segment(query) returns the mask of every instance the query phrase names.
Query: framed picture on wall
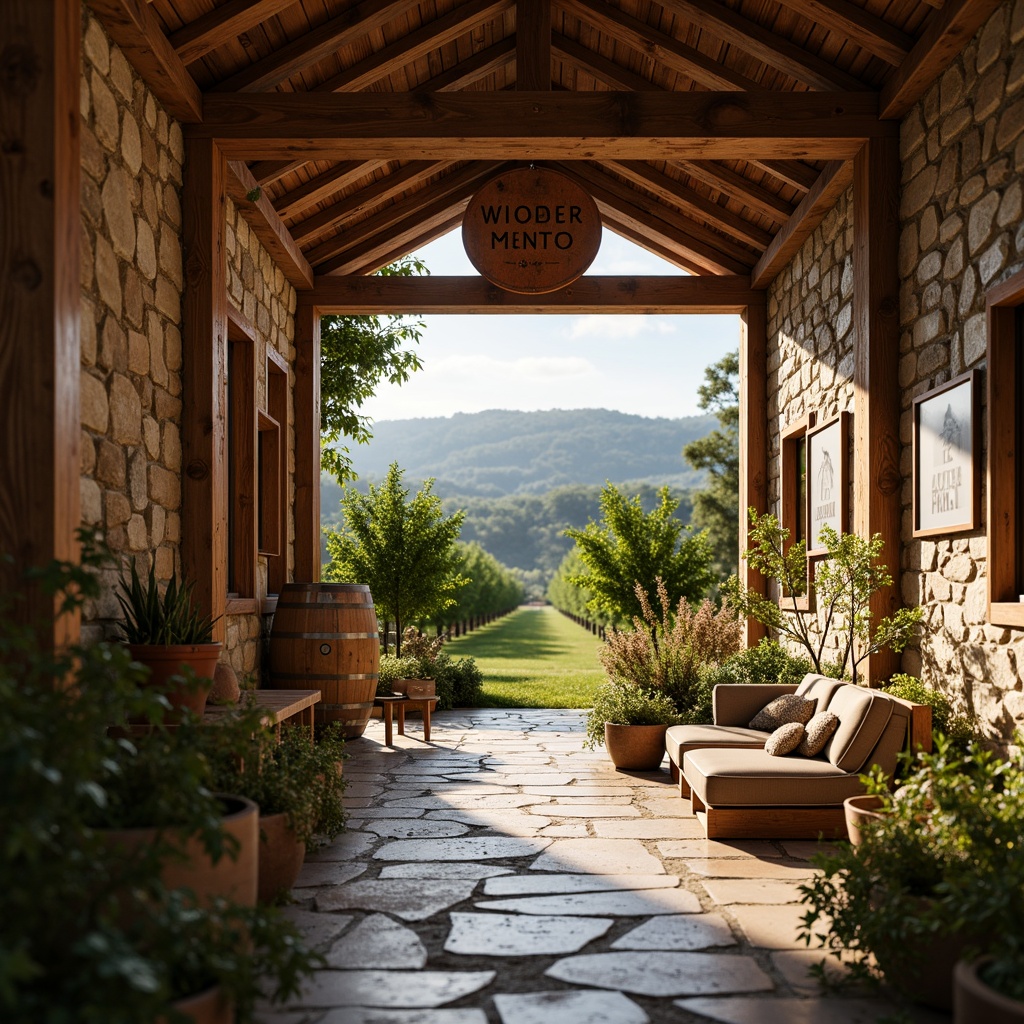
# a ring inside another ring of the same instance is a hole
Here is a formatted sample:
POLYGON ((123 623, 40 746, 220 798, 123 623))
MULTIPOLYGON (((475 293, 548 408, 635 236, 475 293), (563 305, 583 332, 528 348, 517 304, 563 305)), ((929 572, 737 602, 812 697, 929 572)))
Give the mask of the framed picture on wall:
POLYGON ((807 498, 806 533, 809 558, 826 553, 820 539, 821 529, 826 525, 840 534, 848 530, 848 498, 849 494, 848 459, 849 414, 844 412, 837 417, 806 432, 806 484, 807 498))
POLYGON ((913 536, 918 537, 974 530, 980 525, 980 417, 977 372, 972 370, 925 394, 914 400, 913 455, 913 536))

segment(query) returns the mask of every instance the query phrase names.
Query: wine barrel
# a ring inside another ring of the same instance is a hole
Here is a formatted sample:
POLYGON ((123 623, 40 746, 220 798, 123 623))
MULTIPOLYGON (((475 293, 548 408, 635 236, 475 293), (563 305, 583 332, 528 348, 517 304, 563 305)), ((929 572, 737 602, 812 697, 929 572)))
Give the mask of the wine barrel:
POLYGON ((356 738, 363 734, 371 713, 379 676, 379 639, 377 621, 369 588, 362 584, 312 583, 288 583, 281 587, 270 637, 270 672, 273 686, 286 689, 320 689, 321 701, 315 705, 316 721, 323 722, 341 721, 345 738, 356 738))

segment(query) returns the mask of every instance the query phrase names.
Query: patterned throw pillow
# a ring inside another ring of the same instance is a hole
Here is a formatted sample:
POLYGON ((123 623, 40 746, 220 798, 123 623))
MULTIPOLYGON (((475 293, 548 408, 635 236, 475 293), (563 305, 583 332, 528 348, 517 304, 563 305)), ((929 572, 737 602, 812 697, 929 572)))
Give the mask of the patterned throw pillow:
POLYGON ((815 756, 823 750, 828 740, 839 725, 839 719, 833 712, 824 711, 812 716, 806 725, 804 737, 798 748, 799 753, 807 757, 815 756))
POLYGON ((797 722, 805 725, 814 713, 817 705, 816 700, 809 700, 795 694, 787 694, 774 699, 750 721, 749 728, 771 732, 786 724, 797 722))
POLYGON ((773 732, 766 741, 764 748, 769 755, 776 756, 784 756, 796 750, 803 739, 805 732, 804 725, 796 721, 781 726, 773 732))

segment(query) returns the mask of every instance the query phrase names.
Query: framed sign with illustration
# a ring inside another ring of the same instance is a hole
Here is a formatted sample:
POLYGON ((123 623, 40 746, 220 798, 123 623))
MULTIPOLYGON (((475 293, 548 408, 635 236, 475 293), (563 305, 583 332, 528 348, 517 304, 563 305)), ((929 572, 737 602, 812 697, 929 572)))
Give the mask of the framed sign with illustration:
POLYGON ((913 536, 918 537, 972 530, 980 526, 980 462, 979 451, 980 431, 979 392, 976 379, 977 371, 972 370, 925 394, 914 400, 913 461, 913 536))
POLYGON ((837 417, 806 432, 807 547, 809 556, 825 554, 825 550, 821 543, 820 532, 825 525, 840 533, 848 531, 848 499, 849 495, 848 462, 849 413, 843 412, 837 417))

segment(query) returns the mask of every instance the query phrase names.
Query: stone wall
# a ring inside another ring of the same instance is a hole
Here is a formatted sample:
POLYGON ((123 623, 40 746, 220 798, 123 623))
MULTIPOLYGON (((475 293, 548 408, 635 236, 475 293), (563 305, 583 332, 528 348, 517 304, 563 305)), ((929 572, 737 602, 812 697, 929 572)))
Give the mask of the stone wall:
MULTIPOLYGON (((184 144, 180 125, 169 117, 87 6, 83 6, 82 143, 82 443, 81 488, 83 525, 95 528, 117 558, 137 558, 143 572, 153 559, 159 580, 180 569, 181 514, 182 320, 183 293, 182 208, 184 144)), ((272 345, 293 366, 295 291, 229 200, 227 214, 228 299, 253 326, 256 348, 257 409, 267 408, 266 351, 272 345)), ((242 676, 258 676, 262 617, 259 613, 227 616, 225 657, 242 676)), ((114 596, 117 571, 111 569, 104 578, 103 596, 84 610, 83 637, 88 640, 108 635, 121 613, 114 596)), ((289 482, 294 468, 291 397, 283 441, 289 454, 289 482)), ((256 598, 267 595, 267 565, 261 557, 257 572, 256 598)), ((295 529, 289 492, 285 550, 290 552, 295 529)))
MULTIPOLYGON (((926 96, 906 116, 901 127, 902 188, 900 218, 901 337, 900 346, 902 511, 901 588, 904 602, 925 608, 925 626, 920 646, 903 654, 903 667, 978 714, 980 728, 993 742, 1006 742, 1024 721, 1021 669, 1024 665, 1024 633, 986 624, 985 529, 924 540, 912 537, 912 405, 914 398, 971 368, 986 368, 985 291, 1024 266, 1024 224, 1021 177, 1024 161, 1024 0, 1007 1, 997 10, 926 96)), ((822 418, 853 408, 852 305, 852 194, 847 192, 769 291, 769 364, 770 498, 772 510, 779 512, 780 430, 814 408, 822 418)))

